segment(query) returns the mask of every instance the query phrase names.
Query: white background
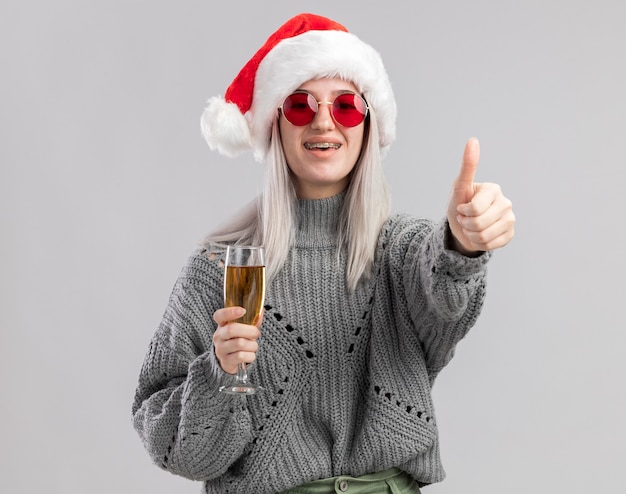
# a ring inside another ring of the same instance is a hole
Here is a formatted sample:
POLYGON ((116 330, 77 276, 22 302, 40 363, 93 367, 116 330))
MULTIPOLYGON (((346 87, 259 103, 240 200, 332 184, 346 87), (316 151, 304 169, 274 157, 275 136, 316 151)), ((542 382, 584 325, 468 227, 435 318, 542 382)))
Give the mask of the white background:
POLYGON ((302 10, 333 17, 382 53, 399 105, 398 138, 384 164, 394 195, 394 209, 438 219, 442 216, 467 137, 478 136, 483 147, 477 180, 498 182, 514 202, 518 219, 517 236, 490 264, 488 300, 480 320, 434 388, 447 479, 425 493, 618 493, 626 487, 625 323, 624 205, 626 118, 626 2, 576 0, 359 2, 273 0, 269 2, 4 0, 0 7, 0 346, 0 491, 8 493, 199 493, 202 485, 165 473, 151 463, 131 425, 130 408, 141 362, 179 271, 198 239, 256 194, 264 168, 248 155, 232 161, 208 150, 200 135, 199 117, 207 97, 222 94, 239 69, 281 23, 302 10))

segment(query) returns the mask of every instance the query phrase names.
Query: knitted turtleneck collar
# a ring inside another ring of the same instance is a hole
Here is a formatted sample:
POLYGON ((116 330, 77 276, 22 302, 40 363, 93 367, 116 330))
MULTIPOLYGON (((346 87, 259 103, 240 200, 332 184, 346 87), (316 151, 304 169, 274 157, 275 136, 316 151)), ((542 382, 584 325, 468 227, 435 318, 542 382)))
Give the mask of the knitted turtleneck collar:
POLYGON ((345 197, 345 191, 337 195, 329 198, 319 199, 299 199, 297 203, 297 227, 295 239, 295 246, 300 247, 318 248, 321 247, 335 247, 337 243, 338 223, 345 197))

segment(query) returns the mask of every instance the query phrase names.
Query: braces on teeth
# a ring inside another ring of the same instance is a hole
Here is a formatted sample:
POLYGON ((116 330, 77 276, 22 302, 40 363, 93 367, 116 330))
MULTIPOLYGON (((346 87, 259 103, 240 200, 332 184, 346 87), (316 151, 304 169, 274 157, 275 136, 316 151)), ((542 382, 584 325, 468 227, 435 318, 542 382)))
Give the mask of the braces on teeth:
POLYGON ((305 148, 310 149, 316 148, 325 149, 331 148, 338 149, 340 146, 340 144, 334 143, 305 143, 305 148))

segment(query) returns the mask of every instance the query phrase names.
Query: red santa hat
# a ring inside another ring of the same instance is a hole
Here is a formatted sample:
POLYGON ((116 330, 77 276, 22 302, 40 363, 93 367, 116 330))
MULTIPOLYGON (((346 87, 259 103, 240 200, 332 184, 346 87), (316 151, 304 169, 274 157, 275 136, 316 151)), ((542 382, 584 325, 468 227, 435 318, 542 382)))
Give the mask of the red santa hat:
POLYGON ((363 42, 340 24, 325 17, 304 13, 291 18, 269 37, 265 43, 246 64, 232 82, 223 97, 219 96, 209 99, 201 118, 202 132, 210 148, 228 156, 235 156, 243 151, 252 150, 256 159, 262 162, 268 150, 272 124, 277 115, 277 109, 286 97, 306 81, 325 77, 340 78, 354 83, 371 107, 378 124, 380 149, 384 151, 395 139, 396 106, 390 82, 380 56, 371 46, 363 42))

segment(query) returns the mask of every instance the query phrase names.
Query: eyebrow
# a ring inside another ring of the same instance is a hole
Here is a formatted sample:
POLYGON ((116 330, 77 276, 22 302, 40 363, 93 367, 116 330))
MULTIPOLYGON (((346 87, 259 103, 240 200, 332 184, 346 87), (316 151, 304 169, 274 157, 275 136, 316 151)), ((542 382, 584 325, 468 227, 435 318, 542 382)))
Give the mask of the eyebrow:
MULTIPOLYGON (((334 90, 331 92, 332 96, 336 96, 347 93, 355 94, 359 95, 359 92, 351 89, 345 88, 347 89, 338 89, 334 90)), ((298 92, 305 92, 312 95, 317 101, 318 97, 313 93, 313 91, 303 88, 298 88, 293 91, 298 92)))

